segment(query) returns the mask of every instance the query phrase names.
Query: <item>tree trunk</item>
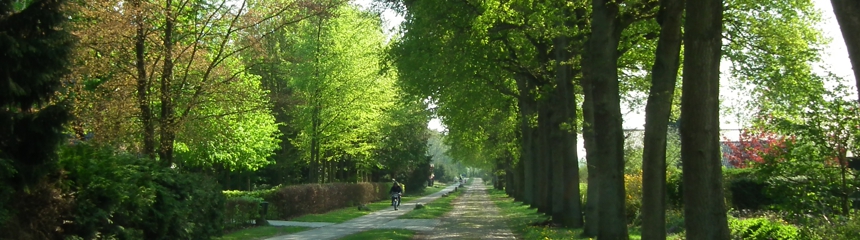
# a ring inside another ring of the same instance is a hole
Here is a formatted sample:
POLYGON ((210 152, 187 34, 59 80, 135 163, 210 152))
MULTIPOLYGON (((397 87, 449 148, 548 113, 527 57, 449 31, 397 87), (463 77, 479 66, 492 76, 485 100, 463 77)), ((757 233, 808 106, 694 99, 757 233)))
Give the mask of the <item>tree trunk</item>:
POLYGON ((652 83, 646 107, 643 159, 642 233, 642 239, 647 240, 666 239, 665 213, 666 203, 666 151, 667 131, 678 71, 681 40, 681 16, 684 5, 684 0, 662 0, 657 20, 661 27, 654 65, 652 69, 652 83))
MULTIPOLYGON (((594 108, 593 103, 594 101, 593 88, 590 82, 592 78, 589 70, 586 66, 583 70, 583 78, 581 82, 584 95, 584 101, 582 105, 583 117, 584 124, 582 128, 586 155, 587 175, 587 183, 585 211, 585 223, 583 235, 587 237, 596 237, 599 224, 599 192, 599 180, 597 177, 599 174, 597 168, 599 159, 597 156, 597 146, 594 131, 594 108)), ((582 62, 589 62, 586 59, 582 62)))
POLYGON ((137 94, 139 109, 141 113, 140 117, 143 130, 143 153, 151 159, 155 159, 155 133, 152 112, 148 96, 150 86, 147 77, 145 62, 146 47, 145 44, 146 39, 144 15, 141 5, 141 0, 132 1, 133 7, 137 12, 134 18, 136 27, 135 44, 135 65, 137 73, 137 94))
MULTIPOLYGON (((563 153, 566 149, 565 135, 560 128, 562 119, 557 110, 565 106, 560 102, 560 94, 564 94, 557 87, 551 97, 553 105, 548 107, 548 120, 547 141, 546 148, 549 166, 548 170, 551 174, 551 187, 549 196, 550 200, 552 221, 562 225, 567 217, 565 214, 565 204, 564 199, 566 191, 565 160, 563 153)), ((565 73, 556 73, 560 75, 565 73)))
POLYGON ((160 147, 159 156, 164 165, 170 168, 173 164, 173 144, 175 139, 174 112, 174 106, 172 96, 172 85, 174 64, 173 61, 173 47, 174 49, 173 34, 175 21, 172 10, 172 0, 167 0, 165 4, 165 21, 163 45, 164 49, 164 60, 161 81, 161 100, 160 143, 160 147))
POLYGON ((552 163, 552 147, 550 146, 551 124, 549 119, 551 114, 548 99, 538 103, 538 118, 537 141, 536 145, 537 153, 538 172, 536 172, 538 192, 537 203, 538 212, 548 214, 552 214, 552 197, 550 196, 552 192, 552 172, 551 167, 552 163))
POLYGON ((554 131, 552 135, 555 144, 552 149, 554 162, 553 167, 553 186, 558 189, 553 191, 553 221, 563 226, 577 228, 582 227, 582 204, 579 197, 579 160, 576 155, 576 100, 574 96, 572 67, 568 64, 560 64, 572 59, 567 49, 569 42, 566 36, 561 36, 555 39, 556 69, 556 87, 553 96, 557 99, 553 122, 554 131))
POLYGON ((832 7, 837 21, 840 26, 843 38, 847 48, 851 64, 854 72, 856 85, 857 85, 858 97, 860 97, 860 1, 854 0, 831 0, 832 7))
POLYGON ((523 167, 524 182, 523 185, 523 203, 529 205, 534 206, 536 193, 536 179, 535 175, 536 167, 533 149, 534 141, 533 134, 534 128, 530 126, 529 119, 535 112, 534 107, 535 103, 531 98, 527 81, 524 76, 517 76, 516 81, 518 86, 519 96, 518 102, 520 118, 521 146, 520 160, 523 167))
POLYGON ((620 108, 620 101, 617 60, 617 50, 620 39, 621 28, 618 18, 618 5, 607 0, 594 0, 592 4, 591 38, 589 42, 587 67, 591 68, 594 100, 594 127, 596 143, 600 146, 598 150, 598 155, 601 159, 598 166, 599 176, 599 193, 600 197, 598 239, 629 239, 625 215, 625 189, 623 175, 624 169, 622 119, 620 108))
POLYGON ((721 154, 719 142, 719 91, 722 23, 723 4, 721 0, 689 1, 686 6, 686 16, 684 41, 685 45, 681 110, 681 132, 684 199, 684 210, 687 239, 729 239, 729 234, 722 190, 721 161, 721 154))
POLYGON ((524 168, 522 158, 515 165, 513 170, 514 178, 512 187, 514 188, 514 194, 513 196, 516 201, 524 201, 524 186, 525 188, 524 179, 524 168))

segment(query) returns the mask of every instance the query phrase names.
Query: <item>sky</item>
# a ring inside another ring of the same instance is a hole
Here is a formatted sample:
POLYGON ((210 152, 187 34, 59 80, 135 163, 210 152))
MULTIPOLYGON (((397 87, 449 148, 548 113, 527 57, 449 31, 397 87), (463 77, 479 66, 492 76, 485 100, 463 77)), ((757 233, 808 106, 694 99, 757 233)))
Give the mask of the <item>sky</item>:
MULTIPOLYGON (((822 23, 818 24, 824 36, 831 40, 823 53, 823 65, 828 67, 827 70, 844 79, 850 83, 853 82, 853 74, 846 48, 833 12, 829 0, 812 0, 816 6, 821 10, 822 16, 822 23)), ((729 79, 722 79, 721 98, 723 107, 737 105, 736 102, 744 101, 745 94, 735 91, 729 88, 729 79)), ((621 112, 631 112, 624 116, 623 128, 627 129, 643 129, 644 121, 644 109, 628 109, 621 112)), ((382 17, 385 22, 385 29, 389 33, 405 19, 392 11, 388 10, 383 12, 382 17)), ((735 117, 730 115, 723 115, 721 118, 721 129, 737 129, 741 127, 735 117)), ((438 118, 434 118, 428 124, 428 128, 440 131, 445 131, 445 126, 438 118)), ((363 6, 368 6, 372 0, 355 0, 354 3, 363 6)))

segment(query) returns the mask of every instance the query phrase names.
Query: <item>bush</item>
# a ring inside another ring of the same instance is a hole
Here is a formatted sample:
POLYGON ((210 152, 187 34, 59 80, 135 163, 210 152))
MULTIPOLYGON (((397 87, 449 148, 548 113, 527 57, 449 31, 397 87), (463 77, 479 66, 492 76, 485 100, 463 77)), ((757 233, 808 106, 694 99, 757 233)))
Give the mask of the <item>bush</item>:
POLYGON ((264 200, 261 198, 246 196, 241 196, 237 197, 228 198, 225 205, 224 219, 225 221, 225 229, 229 230, 238 229, 254 223, 252 222, 260 217, 260 203, 264 200))
POLYGON ((792 225, 786 223, 780 220, 771 220, 767 218, 761 217, 759 218, 752 218, 739 220, 734 218, 729 218, 729 225, 733 239, 754 240, 787 240, 800 239, 800 232, 798 228, 792 225))
POLYGON ((347 207, 351 207, 389 198, 388 192, 391 186, 390 183, 330 183, 328 184, 308 184, 288 186, 282 187, 263 196, 263 199, 269 202, 269 211, 275 213, 278 219, 288 219, 308 214, 313 214, 324 213, 333 210, 347 207))
POLYGON ((666 189, 667 193, 667 201, 670 206, 677 208, 683 208, 683 175, 680 171, 676 172, 671 172, 667 172, 667 185, 666 189))
POLYGON ((834 216, 830 218, 817 216, 813 217, 809 215, 800 215, 804 218, 799 220, 802 239, 817 240, 850 240, 857 239, 857 233, 860 233, 860 214, 855 214, 850 218, 834 216))
POLYGON ((642 206, 642 174, 641 169, 639 172, 624 175, 625 191, 625 205, 626 217, 629 223, 639 220, 640 211, 642 206))
POLYGON ((666 226, 668 234, 680 234, 686 231, 683 212, 681 209, 667 209, 666 216, 666 226))
POLYGON ((57 239, 62 238, 62 231, 58 231, 62 228, 63 221, 70 214, 72 207, 71 205, 73 200, 70 194, 64 193, 59 185, 54 179, 45 179, 37 184, 32 186, 26 191, 9 192, 11 201, 2 207, 12 210, 6 221, 0 222, 0 239, 57 239))
POLYGON ((724 192, 725 196, 729 201, 732 208, 746 210, 761 210, 774 202, 772 198, 766 194, 769 185, 755 177, 755 173, 753 169, 723 169, 724 192))
POLYGON ((139 239, 208 239, 223 233, 223 214, 225 197, 220 192, 220 187, 211 179, 195 174, 180 173, 176 170, 159 166, 153 160, 141 159, 130 155, 116 154, 106 149, 97 149, 83 145, 65 148, 61 152, 60 164, 66 172, 66 188, 75 195, 73 214, 64 228, 66 234, 88 239, 98 238, 139 239))

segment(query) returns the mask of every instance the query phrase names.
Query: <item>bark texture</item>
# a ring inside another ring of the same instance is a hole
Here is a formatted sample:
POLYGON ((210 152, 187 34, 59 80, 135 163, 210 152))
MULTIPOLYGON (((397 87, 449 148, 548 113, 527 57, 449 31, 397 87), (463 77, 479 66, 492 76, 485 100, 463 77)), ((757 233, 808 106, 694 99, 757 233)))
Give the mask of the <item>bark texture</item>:
POLYGON ((686 231, 686 239, 708 240, 729 239, 729 233, 722 186, 719 134, 719 82, 721 50, 721 38, 723 5, 721 0, 701 0, 687 2, 684 43, 685 44, 681 114, 681 130, 684 203, 684 208, 686 231))
POLYGON ((623 138, 617 63, 618 48, 621 30, 620 22, 617 16, 619 11, 616 3, 606 0, 593 0, 592 7, 591 35, 587 52, 589 56, 586 66, 590 69, 592 92, 594 96, 594 129, 596 144, 600 146, 597 154, 600 159, 597 168, 600 200, 597 239, 629 239, 625 214, 625 194, 623 174, 624 163, 623 154, 623 138))
POLYGON ((657 22, 662 26, 655 56, 655 62, 652 68, 652 84, 646 105, 643 162, 642 232, 642 240, 649 240, 666 239, 665 209, 666 205, 666 155, 667 129, 672 107, 672 102, 678 74, 681 39, 681 16, 684 5, 684 0, 661 0, 657 22))

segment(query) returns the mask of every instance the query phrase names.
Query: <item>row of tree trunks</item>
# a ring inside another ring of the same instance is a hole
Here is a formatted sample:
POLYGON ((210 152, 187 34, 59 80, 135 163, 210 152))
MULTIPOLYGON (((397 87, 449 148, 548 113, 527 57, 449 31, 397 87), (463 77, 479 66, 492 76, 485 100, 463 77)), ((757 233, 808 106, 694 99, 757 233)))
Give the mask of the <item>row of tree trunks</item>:
MULTIPOLYGON (((718 120, 719 55, 722 7, 720 0, 698 2, 687 8, 692 20, 687 21, 688 34, 685 38, 687 50, 682 118, 688 124, 682 124, 682 155, 685 172, 685 210, 688 239, 728 239, 719 165, 718 120)), ((618 6, 607 0, 594 0, 592 7, 591 32, 584 61, 582 87, 585 94, 585 101, 582 106, 584 120, 583 133, 585 141, 589 185, 585 210, 585 235, 606 239, 628 239, 625 215, 623 171, 624 165, 617 60, 619 56, 617 50, 624 24, 618 16, 618 6)), ((576 104, 572 90, 571 73, 565 68, 557 68, 556 85, 549 97, 536 101, 528 92, 537 88, 528 81, 529 76, 517 76, 517 81, 520 94, 520 124, 521 156, 513 171, 506 169, 509 180, 508 188, 521 188, 523 191, 509 190, 511 194, 544 213, 551 214, 555 222, 574 227, 583 226, 578 191, 578 163, 575 150, 576 136, 559 127, 576 116, 576 104), (530 121, 537 115, 537 127, 530 121)), ((652 74, 653 83, 646 109, 646 146, 643 158, 645 175, 643 239, 665 239, 665 163, 666 133, 679 64, 681 14, 684 0, 662 0, 658 22, 662 27, 652 74)), ((569 44, 562 36, 554 40, 557 47, 569 44)), ((557 50, 556 60, 571 58, 557 50)))

